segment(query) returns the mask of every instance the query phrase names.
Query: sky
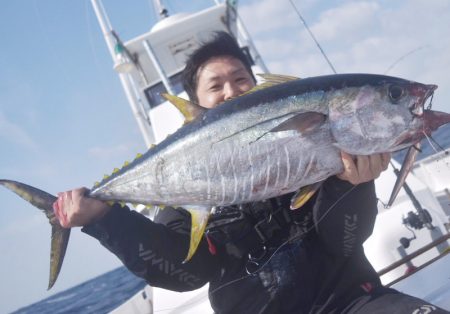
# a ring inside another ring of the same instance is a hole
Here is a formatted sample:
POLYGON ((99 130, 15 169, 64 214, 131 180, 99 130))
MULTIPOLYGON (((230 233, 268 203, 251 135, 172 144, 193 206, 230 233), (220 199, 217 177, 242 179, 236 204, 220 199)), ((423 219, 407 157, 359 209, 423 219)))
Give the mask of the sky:
MULTIPOLYGON (((53 194, 79 186, 90 186, 123 162, 146 150, 144 142, 127 102, 118 77, 112 68, 113 64, 89 0, 17 0, 4 2, 0 11, 0 98, 0 177, 25 182, 53 194)), ((353 72, 387 74, 425 83, 440 85, 434 96, 433 109, 450 112, 450 0, 349 1, 299 0, 294 1, 338 73, 353 72)), ((47 292, 49 265, 50 228, 44 214, 5 189, 0 189, 1 208, 0 213, 0 276, 1 314, 30 304, 120 266, 119 260, 78 229, 73 230, 62 271, 53 289, 47 292)), ((239 12, 270 72, 304 77, 331 74, 331 70, 308 34, 288 0, 241 0, 239 4, 239 12)), ((134 0, 124 1, 102 0, 112 25, 124 42, 150 30, 157 18, 149 0, 134 0)), ((194 12, 212 5, 213 1, 178 1, 165 1, 169 13, 194 12)))

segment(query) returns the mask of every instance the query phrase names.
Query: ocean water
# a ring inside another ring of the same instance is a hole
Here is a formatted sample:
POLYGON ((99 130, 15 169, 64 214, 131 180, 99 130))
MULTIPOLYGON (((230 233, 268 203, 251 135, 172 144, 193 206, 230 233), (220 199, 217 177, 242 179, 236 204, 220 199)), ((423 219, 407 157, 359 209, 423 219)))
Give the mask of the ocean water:
POLYGON ((81 313, 85 314, 94 313, 96 314, 109 312, 117 307, 139 291, 143 289, 146 284, 143 280, 138 278, 130 273, 125 267, 120 267, 116 269, 99 276, 74 287, 59 293, 31 305, 21 308, 13 313, 27 314, 46 313, 52 314, 65 313, 81 313))
MULTIPOLYGON (((145 287, 145 282, 131 274, 126 268, 121 267, 93 279, 43 300, 28 306, 22 308, 12 313, 50 313, 54 314, 61 313, 107 313, 114 309, 145 287)), ((450 124, 439 129, 433 136, 437 143, 445 149, 450 148, 450 124)), ((422 151, 418 156, 418 160, 425 158, 435 152, 426 139, 422 143, 422 151)), ((401 162, 406 152, 402 151, 394 154, 394 158, 401 162)))

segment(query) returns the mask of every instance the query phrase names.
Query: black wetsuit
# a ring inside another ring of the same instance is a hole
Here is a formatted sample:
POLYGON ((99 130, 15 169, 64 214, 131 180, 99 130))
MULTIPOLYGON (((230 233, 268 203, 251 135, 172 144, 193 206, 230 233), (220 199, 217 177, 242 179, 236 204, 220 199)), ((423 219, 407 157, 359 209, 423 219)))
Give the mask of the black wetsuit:
MULTIPOLYGON (((371 235, 377 211, 373 181, 355 187, 332 176, 325 182, 317 195, 299 210, 293 211, 289 209, 291 194, 261 202, 220 208, 210 218, 206 234, 192 260, 182 265, 189 245, 190 214, 182 209, 164 209, 157 216, 154 222, 133 211, 117 206, 97 223, 84 227, 83 231, 99 239, 104 246, 117 255, 130 271, 143 278, 151 285, 177 291, 186 291, 198 288, 209 282, 209 298, 215 313, 426 313, 420 311, 422 306, 429 307, 424 301, 401 294, 394 290, 382 287, 378 276, 364 255, 362 243, 371 235), (392 307, 388 302, 397 302, 397 307, 392 307)), ((431 313, 447 313, 439 309, 431 313)))

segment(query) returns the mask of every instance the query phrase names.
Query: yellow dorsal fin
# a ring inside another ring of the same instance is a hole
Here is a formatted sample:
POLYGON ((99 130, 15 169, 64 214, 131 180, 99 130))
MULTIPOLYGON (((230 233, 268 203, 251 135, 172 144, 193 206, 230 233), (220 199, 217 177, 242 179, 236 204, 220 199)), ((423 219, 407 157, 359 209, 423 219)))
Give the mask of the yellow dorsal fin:
POLYGON ((207 110, 205 109, 204 108, 194 104, 187 100, 174 95, 169 94, 165 93, 161 93, 162 98, 163 97, 171 103, 182 113, 185 118, 185 123, 188 123, 195 119, 195 118, 203 113, 203 112, 207 110))
POLYGON ((264 74, 256 74, 261 77, 266 81, 254 87, 253 88, 237 97, 244 95, 250 94, 256 91, 264 89, 272 86, 291 81, 299 79, 300 78, 292 76, 284 75, 266 73, 262 73, 264 74))
POLYGON ((248 91, 236 97, 233 98, 236 98, 245 95, 250 94, 259 90, 261 90, 272 86, 276 84, 274 84, 266 82, 260 83, 262 84, 257 85, 248 91))
POLYGON ((264 80, 264 84, 268 83, 272 85, 275 85, 287 82, 294 80, 301 79, 298 77, 286 75, 275 74, 267 73, 263 73, 261 74, 256 74, 259 76, 263 78, 264 80))

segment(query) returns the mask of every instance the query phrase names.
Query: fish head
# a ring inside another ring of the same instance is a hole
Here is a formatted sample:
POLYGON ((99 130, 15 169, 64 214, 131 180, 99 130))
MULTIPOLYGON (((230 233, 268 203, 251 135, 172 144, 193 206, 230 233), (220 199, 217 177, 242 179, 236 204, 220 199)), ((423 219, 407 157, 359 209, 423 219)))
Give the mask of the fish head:
POLYGON ((443 124, 450 122, 450 115, 424 109, 426 102, 433 94, 437 87, 436 85, 428 85, 392 77, 382 76, 376 76, 369 81, 364 82, 359 86, 350 86, 334 92, 341 94, 330 101, 329 114, 331 131, 336 142, 336 146, 345 151, 354 154, 367 155, 375 153, 397 151, 415 144, 443 124))

